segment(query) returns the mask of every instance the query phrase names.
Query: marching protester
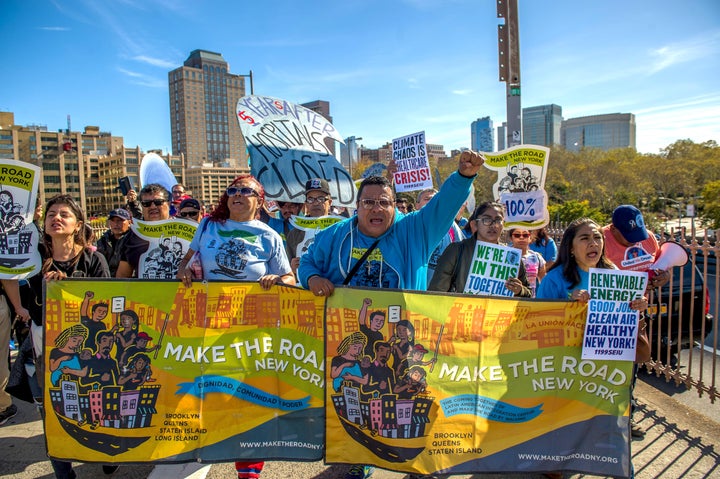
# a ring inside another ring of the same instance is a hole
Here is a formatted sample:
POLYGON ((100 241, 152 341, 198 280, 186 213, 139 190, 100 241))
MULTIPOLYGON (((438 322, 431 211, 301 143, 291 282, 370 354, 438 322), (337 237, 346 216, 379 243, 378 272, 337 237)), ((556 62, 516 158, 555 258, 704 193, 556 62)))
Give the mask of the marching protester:
POLYGON ((294 229, 290 222, 291 217, 299 214, 303 206, 303 203, 288 202, 278 201, 277 203, 279 210, 280 218, 270 214, 265 206, 262 207, 258 213, 260 220, 268 225, 281 236, 281 237, 285 243, 288 233, 294 229))
MULTIPOLYGON (((329 185, 325 179, 315 178, 307 181, 305 185, 305 217, 320 217, 329 215, 331 210, 332 202, 329 185)), ((286 240, 287 252, 293 272, 295 273, 299 265, 300 257, 304 251, 297 251, 297 249, 306 238, 306 232, 301 229, 295 228, 288 233, 286 240)), ((304 250, 310 245, 304 244, 304 250)))
MULTIPOLYGON (((670 280, 670 271, 656 270, 652 268, 659 250, 659 246, 655 236, 647 231, 642 213, 635 207, 631 205, 620 205, 613 211, 612 222, 603 228, 606 254, 611 261, 621 270, 631 270, 648 272, 653 269, 652 273, 648 279, 648 288, 661 287, 670 280)), ((641 440, 645 435, 645 431, 634 422, 632 416, 636 408, 636 400, 634 394, 634 386, 637 376, 637 364, 634 369, 631 403, 631 437, 641 440)))
MULTIPOLYGON (((570 223, 566 228, 561 241, 557 261, 547 273, 537 290, 537 298, 544 299, 561 299, 586 303, 590 300, 589 287, 589 268, 612 269, 618 268, 608 259, 605 252, 605 245, 602 229, 596 222, 588 218, 580 218, 570 223)), ((638 327, 636 362, 644 362, 650 358, 650 346, 646 331, 646 323, 643 313, 648 307, 647 296, 631 300, 629 308, 641 312, 638 327)), ((562 477, 561 472, 547 475, 556 478, 562 477)))
MULTIPOLYGON (((256 219, 259 211, 263 208, 265 193, 261 184, 252 175, 239 175, 224 192, 210 216, 203 219, 190 245, 189 249, 178 268, 177 279, 181 280, 186 287, 192 287, 193 269, 188 266, 194 256, 200 263, 203 279, 232 281, 240 276, 247 281, 258 281, 265 290, 276 284, 295 285, 295 280, 280 236, 267 225, 256 219), (199 257, 195 257, 195 252, 199 252, 199 257)), ((264 465, 264 461, 236 461, 235 466, 239 479, 259 478, 264 465)))
POLYGON ((529 249, 541 255, 546 262, 546 271, 550 269, 554 263, 557 257, 557 246, 553 238, 547 233, 547 228, 543 227, 532 232, 533 236, 529 245, 529 249))
POLYGON ((542 255, 534 251, 529 248, 533 233, 524 228, 511 228, 508 232, 511 239, 511 245, 516 248, 521 250, 522 254, 522 263, 524 267, 531 292, 531 297, 535 297, 537 285, 542 279, 546 272, 546 262, 542 255))
MULTIPOLYGON (((358 190, 357 205, 357 215, 320 231, 306 254, 301 257, 298 275, 301 284, 318 296, 331 296, 336 285, 348 285, 378 288, 392 288, 425 290, 427 285, 427 262, 433 250, 447 232, 454 220, 457 212, 469 194, 472 182, 485 161, 482 155, 471 151, 465 151, 460 155, 458 170, 447 179, 437 194, 419 211, 405 216, 395 209, 395 196, 389 180, 383 177, 372 176, 363 180, 358 190)), ((364 479, 370 477, 375 470, 372 466, 355 465, 348 472, 345 479, 364 479)))
MULTIPOLYGON (((170 219, 170 215, 169 192, 161 185, 154 183, 143 186, 140 192, 140 203, 142 206, 142 215, 140 219, 147 221, 158 221, 170 219)), ((148 251, 149 246, 149 242, 137 236, 134 232, 130 231, 123 251, 118 266, 115 277, 120 278, 138 278, 138 268, 141 256, 148 251)))
POLYGON ((179 203, 178 210, 177 214, 174 216, 181 218, 191 220, 195 222, 201 221, 203 208, 199 200, 192 198, 185 198, 179 203))
MULTIPOLYGON (((83 211, 74 199, 68 195, 57 195, 48 201, 45 209, 44 236, 40 248, 43 260, 41 272, 28 280, 36 298, 29 306, 35 310, 31 312, 33 324, 31 328, 32 332, 33 349, 37 364, 42 363, 43 339, 42 311, 43 281, 61 280, 65 278, 110 278, 110 271, 104 256, 97 251, 93 252, 87 246, 84 233, 85 217, 83 211)), ((57 479, 73 479, 77 477, 71 462, 50 459, 57 479)), ((42 371, 38 370, 33 380, 42 387, 42 371)), ((107 473, 112 473, 118 467, 105 464, 102 469, 107 473)))
MULTIPOLYGON (((428 262, 428 284, 430 283, 436 269, 440 256, 451 243, 459 242, 465 238, 461 229, 454 220, 447 233, 435 247, 428 262)), ((433 188, 428 188, 420 192, 417 197, 416 204, 416 209, 420 210, 437 194, 437 190, 433 188)))
MULTIPOLYGON (((469 219, 469 226, 474 235, 458 243, 451 243, 439 258, 437 268, 428 288, 432 291, 455 292, 463 292, 467 281, 475 250, 475 242, 480 241, 498 245, 503 228, 504 218, 504 209, 501 203, 495 202, 485 202, 477 207, 469 219)), ((521 261, 517 278, 508 278, 505 285, 516 297, 531 297, 532 293, 529 287, 524 266, 521 261)))
POLYGON ((110 269, 111 276, 115 277, 123 252, 125 242, 129 236, 130 226, 132 219, 131 214, 125 209, 119 208, 111 211, 108 215, 107 224, 108 229, 97 241, 97 249, 105 258, 110 269))

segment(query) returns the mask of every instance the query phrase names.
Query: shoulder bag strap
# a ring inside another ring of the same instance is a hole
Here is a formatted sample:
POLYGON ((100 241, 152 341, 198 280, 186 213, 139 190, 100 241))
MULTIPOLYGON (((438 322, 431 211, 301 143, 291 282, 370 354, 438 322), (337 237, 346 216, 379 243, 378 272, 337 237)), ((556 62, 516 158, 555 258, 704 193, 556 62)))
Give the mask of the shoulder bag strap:
POLYGON ((359 260, 355 264, 348 274, 343 282, 343 285, 347 285, 354 276, 363 262, 367 259, 369 255, 376 247, 380 239, 376 239, 370 247, 366 251, 359 260))

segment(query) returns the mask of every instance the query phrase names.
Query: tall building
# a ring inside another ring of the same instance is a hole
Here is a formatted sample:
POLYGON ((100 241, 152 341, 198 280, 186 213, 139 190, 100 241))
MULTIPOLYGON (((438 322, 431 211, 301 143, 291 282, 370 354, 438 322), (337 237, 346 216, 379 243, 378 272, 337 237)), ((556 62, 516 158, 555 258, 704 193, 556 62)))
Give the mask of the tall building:
MULTIPOLYGON (((300 104, 302 106, 309 109, 319 114, 327 120, 332 124, 332 117, 330 114, 330 103, 327 101, 320 100, 316 100, 311 102, 300 104)), ((330 151, 334 157, 336 153, 336 140, 329 138, 325 138, 324 142, 329 151, 330 151)), ((335 157, 337 158, 339 162, 339 158, 335 157)))
POLYGON ((448 157, 444 149, 444 145, 432 144, 427 143, 426 146, 427 150, 426 152, 428 157, 432 156, 437 159, 443 159, 448 157))
POLYGON ((507 123, 503 121, 502 125, 497 127, 497 151, 500 151, 506 149, 507 145, 506 146, 507 140, 507 123))
POLYGON ((186 181, 183 183, 187 190, 192 192, 193 197, 200 199, 209 211, 213 208, 222 194, 237 176, 250 173, 249 168, 238 168, 214 166, 210 163, 200 167, 191 167, 186 170, 186 181))
POLYGON ((244 75, 229 74, 229 66, 221 54, 202 50, 193 50, 182 66, 168 73, 171 127, 172 149, 174 155, 185 155, 187 167, 200 166, 209 162, 214 164, 235 167, 247 167, 248 161, 245 143, 236 116, 237 101, 246 94, 244 75))
POLYGON ((605 150, 620 148, 636 148, 636 126, 634 113, 615 113, 574 118, 563 121, 561 131, 562 143, 567 151, 577 151, 583 148, 594 148, 605 150))
POLYGON ((522 115, 523 143, 528 144, 540 145, 549 147, 561 144, 562 107, 554 104, 522 108, 522 115))
POLYGON ((479 118, 471 123, 471 149, 474 151, 481 151, 490 152, 494 151, 494 136, 493 123, 489 116, 479 118))

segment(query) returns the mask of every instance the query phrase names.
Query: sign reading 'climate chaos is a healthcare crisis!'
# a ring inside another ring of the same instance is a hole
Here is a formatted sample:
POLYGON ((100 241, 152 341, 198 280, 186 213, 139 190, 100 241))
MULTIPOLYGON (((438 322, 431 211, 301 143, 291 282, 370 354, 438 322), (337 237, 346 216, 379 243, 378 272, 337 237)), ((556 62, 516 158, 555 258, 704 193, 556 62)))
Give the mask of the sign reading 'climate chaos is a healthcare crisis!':
POLYGON ((425 139, 425 131, 394 139, 392 143, 393 147, 392 152, 394 164, 396 169, 393 175, 396 192, 403 192, 420 190, 432 187, 432 177, 428 161, 425 139))

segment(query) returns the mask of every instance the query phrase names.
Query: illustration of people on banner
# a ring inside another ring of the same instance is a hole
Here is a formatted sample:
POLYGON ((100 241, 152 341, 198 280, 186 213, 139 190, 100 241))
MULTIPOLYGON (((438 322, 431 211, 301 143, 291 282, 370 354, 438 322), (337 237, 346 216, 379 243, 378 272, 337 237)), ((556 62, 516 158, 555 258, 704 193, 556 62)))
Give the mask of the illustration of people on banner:
POLYGON ((250 155, 251 174, 264 185, 267 200, 290 202, 300 202, 299 198, 304 194, 306 181, 313 178, 323 178, 329 183, 334 205, 355 208, 356 189, 350 175, 333 155, 325 142, 332 141, 344 142, 342 138, 331 122, 312 110, 278 98, 254 95, 239 99, 237 105, 237 118, 250 155))
POLYGON ((5 159, 0 161, 0 279, 23 279, 35 274, 41 269, 41 257, 38 251, 39 231, 33 223, 33 217, 35 211, 41 171, 39 167, 30 163, 5 159))
POLYGON ((536 229, 547 225, 549 221, 549 214, 547 209, 548 198, 544 188, 548 165, 550 148, 536 145, 519 145, 497 152, 482 152, 486 159, 484 164, 486 168, 497 172, 498 176, 493 186, 493 197, 504 205, 506 209, 506 215, 505 224, 506 228, 521 227, 529 229, 536 229))

